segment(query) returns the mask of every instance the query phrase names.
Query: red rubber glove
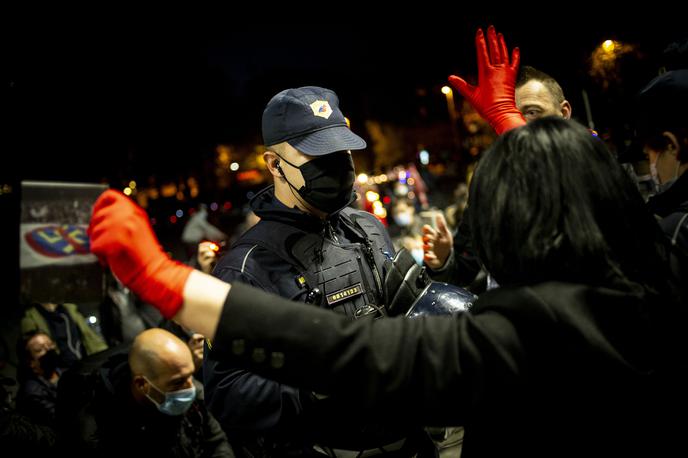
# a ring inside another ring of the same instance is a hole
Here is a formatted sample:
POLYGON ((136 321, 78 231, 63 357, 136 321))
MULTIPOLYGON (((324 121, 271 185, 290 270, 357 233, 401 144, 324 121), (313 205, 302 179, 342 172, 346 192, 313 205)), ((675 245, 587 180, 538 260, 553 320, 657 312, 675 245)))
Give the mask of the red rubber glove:
POLYGON ((482 117, 491 125, 498 135, 526 123, 525 119, 515 105, 515 84, 520 58, 520 52, 518 48, 513 49, 510 65, 508 52, 503 35, 497 33, 492 25, 488 29, 488 42, 487 47, 482 30, 478 29, 476 36, 476 47, 478 67, 478 86, 471 85, 461 78, 454 75, 449 76, 449 83, 465 97, 482 117))
POLYGON ((101 261, 107 263, 112 271, 118 279, 144 301, 156 307, 168 319, 176 315, 183 302, 183 289, 192 268, 170 259, 162 249, 152 229, 147 213, 118 191, 107 190, 96 201, 88 231, 90 238, 90 249, 101 261))

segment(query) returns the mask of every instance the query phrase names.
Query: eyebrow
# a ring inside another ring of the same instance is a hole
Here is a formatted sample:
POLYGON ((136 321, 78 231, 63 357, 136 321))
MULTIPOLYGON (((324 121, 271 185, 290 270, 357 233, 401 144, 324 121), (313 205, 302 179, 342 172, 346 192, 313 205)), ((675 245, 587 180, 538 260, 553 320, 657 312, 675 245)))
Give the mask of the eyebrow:
POLYGON ((179 375, 171 378, 169 383, 173 385, 175 384, 179 384, 181 382, 186 382, 186 381, 189 377, 193 375, 193 373, 189 373, 188 375, 179 375))
POLYGON ((543 110, 545 106, 532 103, 527 104, 529 105, 525 105, 519 109, 522 111, 525 111, 529 109, 535 108, 536 109, 543 110))

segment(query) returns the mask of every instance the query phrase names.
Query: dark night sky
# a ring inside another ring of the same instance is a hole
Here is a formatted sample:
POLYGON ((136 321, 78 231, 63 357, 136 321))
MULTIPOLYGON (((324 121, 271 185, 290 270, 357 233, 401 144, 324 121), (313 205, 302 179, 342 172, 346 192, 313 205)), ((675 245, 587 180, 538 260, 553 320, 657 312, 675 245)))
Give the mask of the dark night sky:
MULTIPOLYGON (((475 58, 473 39, 475 28, 493 23, 506 35, 509 46, 521 46, 522 62, 545 70, 560 81, 576 107, 576 95, 585 84, 585 58, 602 39, 613 38, 638 43, 645 56, 623 83, 630 90, 648 80, 665 45, 686 33, 662 19, 625 19, 617 15, 570 14, 565 17, 540 18, 502 14, 462 16, 455 12, 448 14, 444 24, 417 19, 415 23, 372 21, 346 26, 325 23, 293 24, 283 21, 236 31, 223 21, 167 25, 153 23, 104 25, 98 22, 20 27, 4 32, 3 107, 8 128, 5 151, 21 161, 11 172, 13 178, 89 180, 155 172, 173 175, 187 170, 218 143, 260 142, 260 115, 267 100, 282 88, 311 84, 332 87, 340 96, 345 113, 356 123, 371 118, 400 123, 408 122, 417 112, 419 87, 435 93, 450 73, 465 75, 474 72, 475 58)), ((443 102, 441 95, 433 95, 440 110, 443 102)))

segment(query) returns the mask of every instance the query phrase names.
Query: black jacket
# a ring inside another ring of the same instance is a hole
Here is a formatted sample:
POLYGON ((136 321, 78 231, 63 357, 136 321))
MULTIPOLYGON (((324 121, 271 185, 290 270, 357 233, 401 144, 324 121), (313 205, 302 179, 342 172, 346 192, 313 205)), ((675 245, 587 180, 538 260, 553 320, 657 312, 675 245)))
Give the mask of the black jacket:
POLYGON ((239 284, 233 285, 225 304, 215 338, 214 351, 252 371, 285 383, 341 397, 369 416, 424 425, 465 425, 463 456, 679 456, 688 453, 680 417, 688 406, 686 386, 687 344, 685 307, 630 288, 596 288, 582 285, 551 282, 528 287, 500 288, 487 292, 476 301, 471 312, 449 317, 395 318, 371 321, 350 321, 335 314, 289 304, 239 284), (266 359, 256 362, 251 356, 259 351, 266 359), (275 360, 283 362, 278 367, 270 362, 275 360))
MULTIPOLYGON (((311 454, 315 443, 336 443, 343 448, 368 448, 368 443, 361 445, 357 441, 380 440, 385 444, 399 438, 399 431, 388 432, 378 428, 368 436, 361 433, 363 421, 359 418, 351 423, 351 417, 358 417, 357 412, 350 412, 348 406, 338 405, 329 400, 318 400, 310 390, 302 390, 286 384, 277 383, 235 366, 206 348, 204 363, 205 402, 221 423, 233 445, 242 444, 253 452, 277 455, 284 453, 311 454)), ((305 285, 299 279, 303 272, 298 265, 303 263, 307 267, 311 261, 302 259, 292 262, 289 256, 294 256, 292 248, 303 234, 314 236, 317 245, 325 237, 336 240, 339 245, 356 244, 362 241, 344 224, 342 211, 324 222, 297 209, 287 207, 275 198, 273 188, 269 187, 253 199, 252 208, 261 221, 251 230, 239 238, 215 268, 213 275, 227 282, 242 282, 288 299, 300 302, 320 302, 327 308, 326 298, 309 296, 313 285, 305 285), (259 241, 260 237, 270 238, 269 247, 259 241), (261 226, 269 224, 269 231, 261 226)), ((377 251, 385 251, 391 257, 395 253, 392 244, 384 229, 374 216, 366 212, 347 209, 345 213, 364 218, 378 235, 377 251)), ((363 255, 351 257, 354 266, 361 264, 366 270, 369 262, 363 255)), ((356 313, 347 307, 351 302, 343 301, 342 313, 356 313)), ((382 276, 382 263, 378 262, 377 268, 382 276)), ((368 284, 366 289, 375 290, 375 284, 368 284)), ((364 388, 352 385, 353 392, 364 388)), ((370 278, 363 283, 375 283, 370 278)))
MULTIPOLYGON (((55 427, 55 414, 57 399, 57 384, 53 384, 44 378, 31 374, 20 386, 17 395, 16 403, 18 412, 28 417, 33 421, 38 424, 55 427)), ((59 373, 62 374, 62 369, 58 369, 59 373)))
MULTIPOLYGON (((667 188, 650 198, 648 202, 648 207, 659 219, 659 225, 667 238, 669 247, 667 256, 669 260, 670 268, 675 277, 678 287, 685 289, 686 281, 688 277, 688 173, 684 173, 667 188)), ((684 298, 688 299, 688 293, 684 292, 684 298)))
POLYGON ((681 247, 688 254, 688 218, 684 218, 688 213, 688 173, 684 173, 666 189, 650 198, 648 202, 648 206, 653 213, 661 218, 659 223, 665 233, 674 244, 681 247))

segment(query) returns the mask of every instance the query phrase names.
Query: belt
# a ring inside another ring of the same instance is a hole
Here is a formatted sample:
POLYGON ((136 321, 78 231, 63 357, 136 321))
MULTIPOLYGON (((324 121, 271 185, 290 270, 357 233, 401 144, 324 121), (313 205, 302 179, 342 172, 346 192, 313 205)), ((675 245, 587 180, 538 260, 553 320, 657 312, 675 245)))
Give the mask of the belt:
POLYGON ((363 458, 382 455, 400 450, 404 445, 406 441, 406 437, 401 440, 375 448, 364 450, 357 450, 335 449, 328 447, 316 445, 313 448, 317 451, 331 457, 342 458, 363 458))

